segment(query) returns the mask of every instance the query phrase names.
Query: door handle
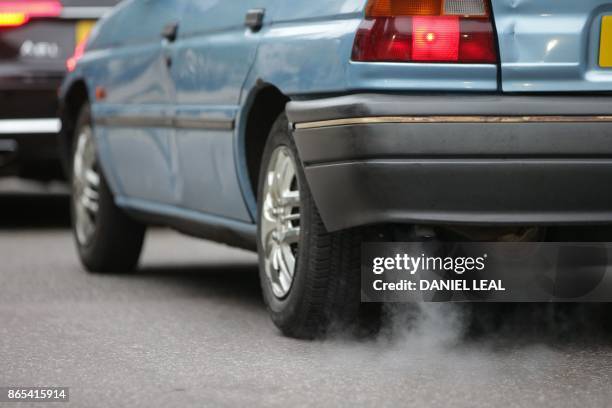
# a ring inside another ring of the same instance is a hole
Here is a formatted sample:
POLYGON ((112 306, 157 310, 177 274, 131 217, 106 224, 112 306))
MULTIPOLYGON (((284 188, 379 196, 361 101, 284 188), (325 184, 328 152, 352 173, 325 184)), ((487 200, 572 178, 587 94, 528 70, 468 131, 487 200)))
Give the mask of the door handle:
POLYGON ((179 26, 178 22, 173 22, 168 24, 167 24, 163 29, 161 33, 162 38, 163 38, 170 42, 174 42, 177 38, 179 26))
POLYGON ((258 31, 262 28, 265 15, 265 9, 261 8, 257 9, 252 9, 247 12, 245 20, 245 26, 249 28, 250 30, 254 32, 258 31))

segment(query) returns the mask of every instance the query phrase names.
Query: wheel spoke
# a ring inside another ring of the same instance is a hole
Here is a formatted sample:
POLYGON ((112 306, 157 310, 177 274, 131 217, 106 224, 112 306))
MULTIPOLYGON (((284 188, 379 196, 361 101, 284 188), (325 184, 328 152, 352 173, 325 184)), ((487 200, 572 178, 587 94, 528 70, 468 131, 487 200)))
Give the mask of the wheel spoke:
POLYGON ((292 280, 295 268, 295 257, 289 245, 282 245, 280 248, 281 257, 283 261, 283 265, 285 265, 288 274, 292 280))
POLYGON ((279 182, 279 186, 283 189, 289 189, 292 181, 295 175, 295 172, 291 157, 288 154, 284 153, 281 160, 281 166, 278 172, 279 182))
POLYGON ((276 179, 276 175, 274 171, 270 171, 268 174, 267 181, 267 185, 268 195, 271 201, 274 203, 277 201, 280 196, 280 193, 279 186, 276 179))
POLYGON ((298 227, 289 227, 284 233, 281 239, 282 242, 286 244, 293 244, 298 242, 300 233, 300 228, 298 227))
POLYGON ((300 196, 298 191, 287 191, 281 195, 279 202, 279 205, 285 208, 289 208, 289 209, 297 207, 301 206, 300 205, 300 196))
POLYGON ((96 201, 97 202, 99 198, 99 195, 97 191, 92 188, 87 186, 88 187, 85 187, 83 191, 83 195, 92 201, 96 201))
POLYGON ((291 284, 293 277, 294 261, 290 259, 294 257, 291 255, 287 256, 284 249, 280 246, 277 254, 279 269, 278 268, 279 276, 279 282, 284 290, 288 290, 291 284))
POLYGON ((300 213, 291 213, 293 214, 288 214, 281 216, 281 220, 284 222, 292 221, 296 221, 300 220, 301 216, 300 213))
POLYGON ((275 271, 279 271, 280 267, 279 260, 280 262, 279 255, 279 250, 278 245, 274 245, 271 251, 270 257, 271 259, 272 267, 275 271))
POLYGON ((88 169, 85 174, 85 178, 89 184, 90 185, 96 188, 98 188, 100 184, 100 178, 97 172, 92 169, 88 169))
POLYGON ((97 213, 99 208, 98 203, 92 200, 88 197, 84 195, 83 194, 80 201, 82 206, 86 209, 91 213, 95 214, 97 213))

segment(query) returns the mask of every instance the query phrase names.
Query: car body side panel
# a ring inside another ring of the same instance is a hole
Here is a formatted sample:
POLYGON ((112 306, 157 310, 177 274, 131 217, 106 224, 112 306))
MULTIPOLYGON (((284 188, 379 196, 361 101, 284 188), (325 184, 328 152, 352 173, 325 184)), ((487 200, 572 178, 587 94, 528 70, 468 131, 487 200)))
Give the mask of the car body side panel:
POLYGON ((381 63, 372 64, 354 63, 350 60, 355 33, 363 18, 366 0, 321 0, 310 2, 278 2, 274 8, 271 0, 250 1, 237 3, 208 0, 197 3, 184 0, 167 1, 163 20, 155 17, 151 25, 141 18, 132 23, 126 16, 139 2, 152 4, 161 0, 129 0, 120 6, 96 28, 87 53, 72 78, 85 75, 91 95, 97 86, 107 86, 108 96, 104 103, 94 102, 94 115, 98 117, 155 116, 176 121, 189 120, 217 122, 212 128, 179 127, 175 133, 158 128, 106 128, 103 124, 97 127, 101 146, 101 159, 107 173, 116 175, 112 184, 118 195, 250 222, 255 214, 254 201, 244 162, 244 122, 254 95, 265 84, 273 85, 291 98, 312 97, 318 94, 364 91, 496 91, 498 87, 496 65, 432 65, 381 63), (250 33, 243 24, 247 9, 260 7, 268 9, 264 27, 258 33, 250 33), (175 14, 183 12, 178 41, 172 45, 160 43, 159 32, 164 22, 180 18, 175 14), (173 63, 170 72, 164 65, 164 56, 172 56, 173 63), (147 171, 151 181, 140 183, 136 173, 143 174, 147 171), (157 39, 147 44, 143 32, 157 39), (127 24, 132 24, 126 32, 121 28, 127 24), (233 125, 216 127, 219 122, 233 125))
POLYGON ((178 125, 176 132, 181 187, 180 207, 249 222, 252 218, 243 199, 237 173, 234 144, 234 126, 239 105, 242 87, 256 56, 259 35, 246 28, 244 23, 247 12, 252 9, 273 10, 277 0, 246 0, 238 2, 230 2, 222 0, 208 0, 199 2, 186 1, 180 25, 178 41, 172 45, 172 78, 176 93, 176 117, 178 125), (190 126, 180 126, 185 121, 197 124, 190 126))
POLYGON ((493 0, 493 8, 499 39, 503 90, 507 92, 539 92, 612 91, 612 69, 600 68, 598 62, 600 41, 601 23, 603 15, 612 15, 612 3, 608 0, 540 0, 536 1, 522 0, 493 0))
POLYGON ((113 172, 118 178, 116 185, 120 187, 121 193, 133 197, 168 203, 176 202, 173 181, 174 174, 170 146, 171 130, 166 127, 122 125, 108 122, 119 121, 123 118, 158 118, 171 116, 171 105, 170 94, 159 78, 163 77, 165 68, 160 61, 160 49, 154 45, 124 50, 124 54, 115 53, 107 59, 99 61, 90 68, 96 73, 88 76, 94 78, 92 85, 94 89, 99 86, 105 87, 108 96, 106 101, 92 104, 92 111, 96 124, 97 137, 107 144, 109 156, 101 156, 102 163, 105 168, 113 168, 113 172), (144 183, 138 177, 145 175, 152 180, 144 183))
POLYGON ((106 99, 99 101, 93 100, 92 111, 96 126, 96 133, 100 144, 106 145, 100 158, 104 169, 111 169, 116 179, 112 184, 117 188, 120 195, 167 204, 175 204, 179 201, 177 195, 176 152, 172 141, 173 131, 169 126, 159 126, 164 117, 173 117, 174 101, 174 91, 170 81, 164 53, 165 49, 160 33, 165 25, 179 18, 179 11, 163 0, 136 0, 128 3, 115 12, 110 21, 105 21, 100 37, 94 37, 93 44, 112 44, 117 41, 123 41, 124 46, 109 48, 93 49, 82 61, 85 76, 89 78, 93 89, 100 87, 106 91, 106 99), (111 29, 118 26, 126 28, 119 30, 111 29))
POLYGON ((179 21, 182 4, 175 0, 124 0, 108 15, 102 19, 94 31, 88 45, 88 50, 113 48, 115 50, 128 46, 152 42, 153 38, 160 41, 162 28, 169 22, 179 21))

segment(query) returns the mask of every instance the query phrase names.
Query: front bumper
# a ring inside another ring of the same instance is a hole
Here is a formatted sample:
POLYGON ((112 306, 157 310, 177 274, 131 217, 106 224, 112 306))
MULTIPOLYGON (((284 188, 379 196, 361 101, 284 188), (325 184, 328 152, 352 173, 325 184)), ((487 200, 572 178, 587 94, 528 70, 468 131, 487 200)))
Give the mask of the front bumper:
POLYGON ((294 127, 294 136, 309 185, 326 227, 331 231, 364 225, 384 223, 410 223, 500 225, 602 224, 612 223, 612 97, 604 96, 397 95, 360 94, 326 99, 291 102, 288 107, 289 119, 294 127))

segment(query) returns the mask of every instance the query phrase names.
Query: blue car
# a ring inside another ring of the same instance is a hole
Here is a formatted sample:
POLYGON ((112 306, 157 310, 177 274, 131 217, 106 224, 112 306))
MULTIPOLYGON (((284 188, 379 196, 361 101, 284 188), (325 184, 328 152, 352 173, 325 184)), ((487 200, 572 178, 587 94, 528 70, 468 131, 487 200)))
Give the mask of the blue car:
POLYGON ((318 337, 337 324, 350 327, 376 307, 360 303, 360 247, 362 242, 432 239, 505 240, 550 240, 549 232, 567 226, 591 226, 606 229, 612 222, 612 2, 608 0, 292 0, 126 0, 97 24, 61 88, 62 147, 72 170, 73 226, 80 258, 87 269, 96 272, 128 271, 137 265, 147 224, 166 225, 184 233, 258 251, 263 295, 274 323, 287 335, 302 338, 318 337))

